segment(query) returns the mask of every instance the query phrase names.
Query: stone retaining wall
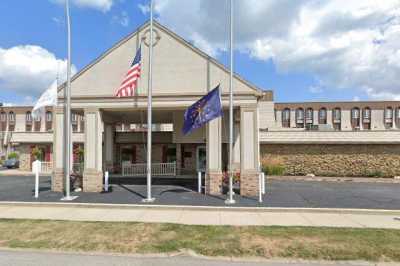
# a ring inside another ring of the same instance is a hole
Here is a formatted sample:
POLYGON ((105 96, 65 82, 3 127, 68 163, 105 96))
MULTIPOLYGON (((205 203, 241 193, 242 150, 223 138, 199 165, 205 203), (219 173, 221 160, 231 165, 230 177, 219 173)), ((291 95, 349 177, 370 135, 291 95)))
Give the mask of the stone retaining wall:
POLYGON ((301 175, 314 174, 318 176, 347 177, 347 176, 356 177, 391 177, 400 175, 400 145, 339 145, 301 144, 297 145, 293 144, 262 144, 260 149, 262 162, 265 163, 273 162, 274 164, 281 163, 285 168, 285 175, 301 175))

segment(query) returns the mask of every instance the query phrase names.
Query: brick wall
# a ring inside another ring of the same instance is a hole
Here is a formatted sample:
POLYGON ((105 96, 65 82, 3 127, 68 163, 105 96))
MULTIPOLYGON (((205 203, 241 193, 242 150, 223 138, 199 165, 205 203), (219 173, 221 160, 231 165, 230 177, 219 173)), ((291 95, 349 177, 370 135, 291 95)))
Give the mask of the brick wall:
POLYGON ((287 175, 299 175, 314 174, 318 176, 374 176, 391 177, 400 175, 400 145, 331 145, 309 144, 305 145, 285 144, 263 144, 261 147, 261 157, 263 162, 275 161, 283 164, 287 175))

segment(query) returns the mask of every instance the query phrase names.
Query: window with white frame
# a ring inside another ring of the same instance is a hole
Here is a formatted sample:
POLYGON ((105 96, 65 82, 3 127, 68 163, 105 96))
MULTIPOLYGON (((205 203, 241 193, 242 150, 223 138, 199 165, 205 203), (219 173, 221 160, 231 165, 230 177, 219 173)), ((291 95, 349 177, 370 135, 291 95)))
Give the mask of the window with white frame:
POLYGON ((366 119, 371 119, 371 109, 369 107, 365 107, 367 108, 364 108, 363 118, 366 119))
POLYGON ((285 108, 282 112, 282 126, 285 127, 290 127, 290 112, 291 112, 289 108, 285 108))
POLYGON ((53 119, 52 112, 48 111, 46 113, 46 122, 52 122, 53 119))
POLYGON ((307 108, 306 113, 306 119, 307 123, 313 123, 313 109, 311 108, 307 108))
POLYGON ((327 124, 327 109, 323 107, 323 109, 322 107, 319 111, 319 124, 327 124))
POLYGON ((26 112, 26 122, 32 122, 32 115, 30 111, 26 112))
POLYGON ((6 122, 7 120, 7 115, 4 111, 0 113, 0 122, 6 122))
POLYGON ((333 119, 336 121, 340 121, 341 119, 341 109, 339 108, 335 108, 333 111, 333 119))
POLYGON ((385 110, 385 119, 392 119, 393 117, 393 109, 391 107, 387 107, 385 110))
POLYGON ((11 122, 15 122, 15 113, 12 111, 10 111, 8 117, 9 117, 9 121, 11 122))

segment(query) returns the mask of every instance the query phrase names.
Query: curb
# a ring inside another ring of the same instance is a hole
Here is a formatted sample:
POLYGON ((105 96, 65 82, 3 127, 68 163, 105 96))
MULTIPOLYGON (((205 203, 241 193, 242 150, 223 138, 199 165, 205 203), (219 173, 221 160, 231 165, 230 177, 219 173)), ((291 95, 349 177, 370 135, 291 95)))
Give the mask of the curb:
POLYGON ((186 249, 175 252, 163 253, 151 253, 147 254, 133 253, 115 253, 93 252, 89 252, 50 250, 44 250, 16 248, 17 249, 9 248, 0 248, 0 251, 17 253, 22 252, 30 252, 40 254, 70 255, 85 256, 98 256, 123 257, 137 259, 159 259, 166 258, 164 259, 179 257, 186 257, 194 259, 201 260, 205 262, 210 261, 219 262, 252 263, 270 263, 283 264, 298 265, 299 263, 303 264, 318 265, 336 265, 361 266, 385 266, 398 265, 398 262, 374 262, 358 260, 345 261, 337 260, 339 261, 319 260, 311 260, 283 258, 243 257, 206 256, 199 254, 192 250, 186 249))
POLYGON ((39 207, 77 208, 91 208, 114 209, 140 209, 163 210, 161 211, 172 210, 197 211, 215 211, 244 212, 264 212, 287 213, 304 213, 349 214, 385 215, 400 215, 400 210, 393 210, 361 209, 354 209, 332 208, 291 208, 269 207, 243 207, 197 206, 167 205, 151 205, 129 204, 113 204, 91 203, 66 203, 58 202, 60 203, 38 202, 14 202, 11 201, 7 202, 0 202, 0 206, 25 207, 39 207))

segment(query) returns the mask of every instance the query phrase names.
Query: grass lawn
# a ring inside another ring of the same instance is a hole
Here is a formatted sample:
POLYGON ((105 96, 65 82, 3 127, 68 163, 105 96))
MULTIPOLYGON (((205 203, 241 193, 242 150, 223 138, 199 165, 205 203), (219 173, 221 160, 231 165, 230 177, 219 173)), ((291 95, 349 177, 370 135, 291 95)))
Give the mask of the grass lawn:
POLYGON ((195 226, 168 224, 155 224, 108 222, 77 222, 55 221, 25 220, 0 220, 0 247, 15 248, 26 248, 69 251, 84 251, 118 253, 151 253, 179 251, 181 249, 190 249, 200 254, 211 256, 221 256, 278 258, 290 258, 334 260, 400 261, 400 230, 356 229, 300 227, 241 227, 219 226, 195 226))

